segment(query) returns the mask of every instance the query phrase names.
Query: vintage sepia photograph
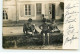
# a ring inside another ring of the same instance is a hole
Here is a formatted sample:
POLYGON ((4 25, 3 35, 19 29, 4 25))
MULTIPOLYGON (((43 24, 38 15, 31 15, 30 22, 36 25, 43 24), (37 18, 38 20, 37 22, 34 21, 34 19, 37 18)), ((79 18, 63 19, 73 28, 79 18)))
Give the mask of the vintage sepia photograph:
POLYGON ((28 50, 26 49, 37 50, 35 49, 42 50, 48 50, 52 49, 50 50, 55 49, 53 50, 59 49, 63 49, 63 32, 64 16, 64 0, 3 0, 3 13, 2 11, 3 17, 1 18, 3 18, 2 37, 2 45, 4 49, 24 49, 28 50))

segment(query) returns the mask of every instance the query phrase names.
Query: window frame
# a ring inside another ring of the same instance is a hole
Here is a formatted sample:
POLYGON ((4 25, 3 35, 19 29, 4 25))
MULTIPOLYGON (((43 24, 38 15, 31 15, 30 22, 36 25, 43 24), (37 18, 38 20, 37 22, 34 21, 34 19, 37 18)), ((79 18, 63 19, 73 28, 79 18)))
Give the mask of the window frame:
POLYGON ((10 0, 3 0, 6 1, 12 1, 10 0))
POLYGON ((8 17, 8 8, 3 8, 4 13, 3 11, 4 17, 3 15, 4 19, 2 20, 6 20, 10 19, 5 17, 8 17), (5 13, 5 11, 6 11, 6 12, 5 13), (6 16, 6 14, 7 14, 7 15, 6 16))
POLYGON ((24 8, 25 11, 24 12, 25 16, 31 16, 31 4, 25 4, 25 10, 24 8), (27 10, 27 11, 26 12, 26 10, 27 10))
POLYGON ((37 15, 41 15, 42 13, 42 4, 40 3, 36 3, 36 13, 37 15), (40 11, 39 9, 40 7, 40 11))

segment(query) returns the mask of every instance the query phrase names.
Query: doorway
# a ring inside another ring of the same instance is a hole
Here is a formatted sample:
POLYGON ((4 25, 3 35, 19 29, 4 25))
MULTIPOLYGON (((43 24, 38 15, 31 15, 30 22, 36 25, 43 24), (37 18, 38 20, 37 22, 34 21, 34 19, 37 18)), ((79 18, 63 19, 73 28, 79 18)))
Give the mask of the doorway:
POLYGON ((55 6, 56 5, 52 4, 52 20, 55 20, 55 6))
POLYGON ((42 4, 40 3, 36 3, 36 18, 37 20, 41 20, 42 14, 42 4))
POLYGON ((55 4, 49 4, 49 16, 53 22, 55 19, 55 4))

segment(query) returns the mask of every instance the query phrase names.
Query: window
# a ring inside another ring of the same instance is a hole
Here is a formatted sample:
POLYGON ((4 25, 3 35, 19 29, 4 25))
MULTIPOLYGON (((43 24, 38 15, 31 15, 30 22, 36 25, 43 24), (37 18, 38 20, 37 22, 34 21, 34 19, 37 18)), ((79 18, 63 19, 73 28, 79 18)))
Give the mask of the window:
POLYGON ((36 11, 37 15, 40 15, 41 13, 41 3, 37 3, 36 6, 36 11))
POLYGON ((3 19, 6 19, 4 20, 8 19, 8 15, 6 11, 7 10, 3 10, 3 19))
POLYGON ((6 1, 12 1, 10 0, 3 0, 6 1))
POLYGON ((31 15, 31 5, 30 4, 26 4, 25 7, 25 15, 31 15))

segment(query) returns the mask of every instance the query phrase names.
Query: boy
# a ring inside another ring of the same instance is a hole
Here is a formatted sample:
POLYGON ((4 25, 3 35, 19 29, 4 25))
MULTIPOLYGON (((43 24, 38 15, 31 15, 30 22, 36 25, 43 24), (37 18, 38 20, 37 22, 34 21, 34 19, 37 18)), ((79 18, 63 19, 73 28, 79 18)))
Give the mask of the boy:
POLYGON ((61 31, 59 30, 55 21, 56 20, 52 21, 52 23, 50 25, 50 30, 52 33, 55 32, 53 33, 57 32, 57 33, 61 31))
POLYGON ((29 18, 27 23, 24 23, 23 28, 24 35, 26 31, 26 35, 30 34, 34 35, 34 33, 38 33, 38 32, 35 28, 35 24, 32 24, 32 20, 33 19, 29 18))
POLYGON ((33 19, 29 18, 27 23, 24 23, 23 28, 24 35, 26 32, 26 35, 30 33, 27 32, 32 32, 33 34, 34 30, 34 26, 32 24, 32 20, 33 19))
POLYGON ((42 30, 41 33, 43 36, 43 45, 48 44, 49 44, 49 26, 46 22, 46 19, 44 19, 43 22, 43 24, 38 27, 42 30))

